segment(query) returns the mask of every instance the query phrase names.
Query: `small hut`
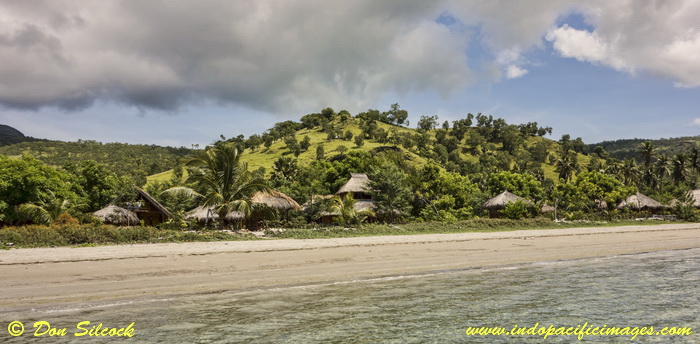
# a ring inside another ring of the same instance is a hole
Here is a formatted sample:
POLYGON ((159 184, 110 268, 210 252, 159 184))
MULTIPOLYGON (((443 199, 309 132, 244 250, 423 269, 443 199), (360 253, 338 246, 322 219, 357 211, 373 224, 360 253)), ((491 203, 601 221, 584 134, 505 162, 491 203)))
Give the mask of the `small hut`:
POLYGON ((502 216, 502 210, 505 209, 506 205, 513 202, 520 201, 530 205, 534 205, 531 201, 511 193, 507 190, 502 193, 486 201, 482 206, 485 209, 489 210, 490 217, 494 218, 502 216))
POLYGON ((692 200, 693 200, 693 204, 696 208, 700 208, 700 189, 697 189, 689 191, 689 195, 692 200))
POLYGON ((651 198, 638 192, 635 194, 630 196, 621 202, 616 208, 619 210, 625 209, 629 209, 637 211, 649 211, 654 212, 665 208, 662 204, 651 198))
POLYGON ((93 213, 93 215, 99 219, 104 223, 109 224, 126 226, 135 225, 139 224, 140 220, 135 213, 126 209, 119 207, 115 205, 109 205, 104 208, 93 213))
POLYGON ((372 200, 371 193, 370 195, 371 190, 369 186, 370 181, 367 175, 363 173, 350 173, 350 179, 335 193, 338 195, 343 196, 351 192, 353 193, 353 198, 360 200, 372 200))
MULTIPOLYGON (((219 214, 216 212, 214 207, 199 206, 188 213, 185 217, 187 219, 194 219, 201 223, 207 223, 211 221, 219 221, 219 214)), ((240 223, 245 218, 243 213, 236 211, 231 211, 225 216, 225 221, 229 223, 234 223, 237 221, 240 223)))
POLYGON ((160 224, 173 217, 170 212, 148 193, 139 187, 135 187, 135 189, 139 195, 140 200, 136 202, 127 203, 127 208, 135 213, 138 217, 146 225, 152 226, 160 224))
POLYGON ((541 208, 540 210, 542 214, 547 214, 554 213, 556 209, 552 206, 547 203, 544 203, 541 208))
POLYGON ((281 192, 274 190, 270 192, 259 192, 255 193, 251 199, 253 203, 264 204, 273 209, 280 210, 301 210, 301 206, 293 199, 287 195, 281 192))

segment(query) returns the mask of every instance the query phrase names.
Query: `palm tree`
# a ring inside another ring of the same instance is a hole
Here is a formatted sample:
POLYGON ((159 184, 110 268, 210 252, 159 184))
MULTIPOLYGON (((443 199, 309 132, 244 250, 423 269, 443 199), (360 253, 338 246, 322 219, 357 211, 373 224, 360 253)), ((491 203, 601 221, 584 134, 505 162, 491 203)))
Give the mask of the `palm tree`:
POLYGON ((556 160, 555 165, 555 170, 558 174, 559 178, 567 182, 572 178, 574 173, 578 171, 579 167, 576 156, 576 153, 562 153, 560 157, 556 160))
POLYGON ((654 156, 654 153, 655 149, 654 144, 650 141, 645 141, 645 142, 641 144, 640 152, 642 155, 644 159, 645 163, 644 167, 648 170, 651 165, 651 161, 654 156))
POLYGON ((687 168, 688 156, 684 154, 678 154, 673 157, 671 162, 672 166, 672 177, 676 185, 686 180, 687 176, 687 168))
POLYGON ((654 168, 658 181, 658 189, 661 190, 664 184, 664 179, 669 176, 670 176, 671 172, 670 167, 670 161, 667 155, 660 155, 654 164, 654 168))
POLYGON ((271 191, 262 178, 254 176, 248 169, 247 164, 239 160, 241 156, 234 143, 221 141, 203 150, 194 152, 192 156, 184 162, 190 170, 185 183, 195 185, 196 189, 184 186, 173 187, 163 192, 202 198, 201 206, 212 207, 222 221, 231 211, 239 211, 248 219, 252 213, 254 208, 251 198, 257 191, 267 192, 271 191))
POLYGON ((20 221, 25 222, 27 221, 39 224, 49 225, 63 213, 67 212, 71 205, 70 201, 66 200, 66 199, 54 197, 52 193, 50 195, 50 200, 36 204, 27 203, 19 205, 17 208, 17 216, 20 221))
POLYGON ((636 162, 633 158, 629 158, 624 160, 619 170, 619 174, 624 184, 631 186, 635 184, 638 179, 640 172, 636 162))
POLYGON ((332 198, 328 210, 331 214, 339 216, 339 222, 343 224, 360 223, 368 216, 373 215, 373 212, 369 210, 363 210, 357 211, 354 204, 358 201, 353 197, 353 193, 350 192, 343 196, 337 195, 332 198))

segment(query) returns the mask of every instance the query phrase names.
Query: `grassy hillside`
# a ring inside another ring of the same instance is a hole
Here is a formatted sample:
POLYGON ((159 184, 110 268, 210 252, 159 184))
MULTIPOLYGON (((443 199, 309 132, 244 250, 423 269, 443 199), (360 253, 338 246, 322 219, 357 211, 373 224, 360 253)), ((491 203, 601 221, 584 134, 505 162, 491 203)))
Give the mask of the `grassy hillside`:
MULTIPOLYGON (((283 157, 297 158, 299 165, 306 165, 316 159, 316 151, 319 146, 323 146, 326 160, 340 154, 338 147, 343 146, 349 151, 357 151, 374 152, 378 150, 387 149, 399 150, 403 152, 409 162, 419 167, 427 164, 430 159, 423 156, 417 147, 406 148, 402 146, 386 142, 382 143, 366 138, 362 146, 356 146, 354 139, 346 140, 342 138, 328 140, 328 135, 321 126, 309 129, 305 128, 294 132, 295 139, 300 142, 308 136, 310 144, 309 148, 297 156, 287 146, 283 139, 276 140, 268 147, 261 145, 254 148, 245 148, 242 160, 248 164, 250 170, 264 168, 268 175, 272 172, 274 162, 283 157)), ((558 175, 555 170, 554 161, 561 148, 559 142, 543 137, 533 136, 525 139, 523 145, 524 149, 539 144, 544 144, 547 148, 547 152, 550 156, 540 166, 545 178, 551 179, 558 184, 558 175)), ((479 154, 469 149, 466 138, 459 142, 457 150, 462 160, 477 165, 481 164, 479 154)), ((336 128, 344 133, 348 131, 352 132, 353 136, 362 135, 361 123, 358 118, 352 118, 344 122, 334 122, 336 128)), ((418 130, 381 122, 377 122, 378 127, 393 134, 420 135, 418 130)), ((148 182, 169 180, 173 170, 148 176, 148 182)), ((492 150, 484 154, 493 154, 502 149, 502 144, 486 142, 485 146, 492 150)), ((578 154, 578 162, 583 167, 587 166, 590 161, 590 156, 578 154)), ((440 129, 428 130, 429 136, 432 141, 436 141, 436 134, 440 129)), ((472 127, 467 133, 475 131, 472 127)), ((515 166, 514 161, 510 166, 515 166)))
POLYGON ((691 137, 685 137, 662 139, 653 140, 641 139, 625 139, 610 141, 605 141, 587 146, 589 153, 597 146, 601 146, 609 153, 611 157, 621 160, 631 158, 637 159, 639 161, 643 160, 640 151, 640 146, 647 141, 651 141, 656 148, 656 153, 670 156, 675 154, 686 153, 690 148, 695 147, 700 148, 700 136, 695 136, 691 137))

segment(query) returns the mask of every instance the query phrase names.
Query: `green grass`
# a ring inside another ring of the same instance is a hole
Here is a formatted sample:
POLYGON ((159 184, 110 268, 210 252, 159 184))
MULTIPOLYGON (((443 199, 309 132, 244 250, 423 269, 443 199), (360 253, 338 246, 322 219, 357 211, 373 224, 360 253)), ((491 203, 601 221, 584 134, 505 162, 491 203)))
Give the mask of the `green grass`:
POLYGON ((610 222, 599 222, 557 223, 545 218, 540 218, 517 220, 480 218, 452 223, 414 223, 397 225, 375 224, 367 224, 360 227, 340 227, 336 226, 309 228, 295 228, 282 231, 270 231, 266 232, 269 236, 277 238, 311 239, 397 235, 433 234, 456 233, 497 232, 502 232, 529 229, 536 230, 542 230, 566 228, 597 227, 612 227, 634 225, 657 225, 662 223, 658 221, 643 221, 625 220, 610 222))
POLYGON ((221 231, 189 231, 158 229, 153 227, 136 226, 132 227, 120 227, 108 225, 51 226, 43 226, 29 225, 20 227, 8 227, 0 228, 0 249, 15 247, 19 248, 65 246, 87 246, 150 243, 192 242, 230 241, 247 240, 256 240, 256 236, 238 234, 221 231))

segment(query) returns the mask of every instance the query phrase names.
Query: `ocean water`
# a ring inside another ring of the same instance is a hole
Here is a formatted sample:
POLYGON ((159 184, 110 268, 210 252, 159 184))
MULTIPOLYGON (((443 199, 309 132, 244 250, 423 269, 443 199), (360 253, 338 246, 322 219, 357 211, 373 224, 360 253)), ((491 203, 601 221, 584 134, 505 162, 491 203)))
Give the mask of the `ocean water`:
POLYGON ((21 337, 11 337, 6 330, 8 319, 1 319, 0 342, 122 342, 123 338, 71 337, 77 323, 83 321, 101 322, 108 327, 124 327, 134 322, 135 336, 127 342, 192 343, 563 343, 580 342, 575 336, 550 336, 546 340, 539 336, 466 336, 466 327, 497 326, 510 330, 514 325, 530 328, 538 322, 540 326, 573 327, 587 323, 591 326, 643 327, 652 325, 657 330, 666 327, 691 327, 694 333, 689 336, 639 336, 631 341, 629 336, 585 336, 581 343, 700 343, 700 248, 568 261, 547 262, 498 268, 456 271, 319 285, 133 301, 120 304, 19 313, 10 316, 27 324, 27 332, 21 337), (31 338, 31 323, 46 319, 54 328, 68 327, 68 336, 31 338))

